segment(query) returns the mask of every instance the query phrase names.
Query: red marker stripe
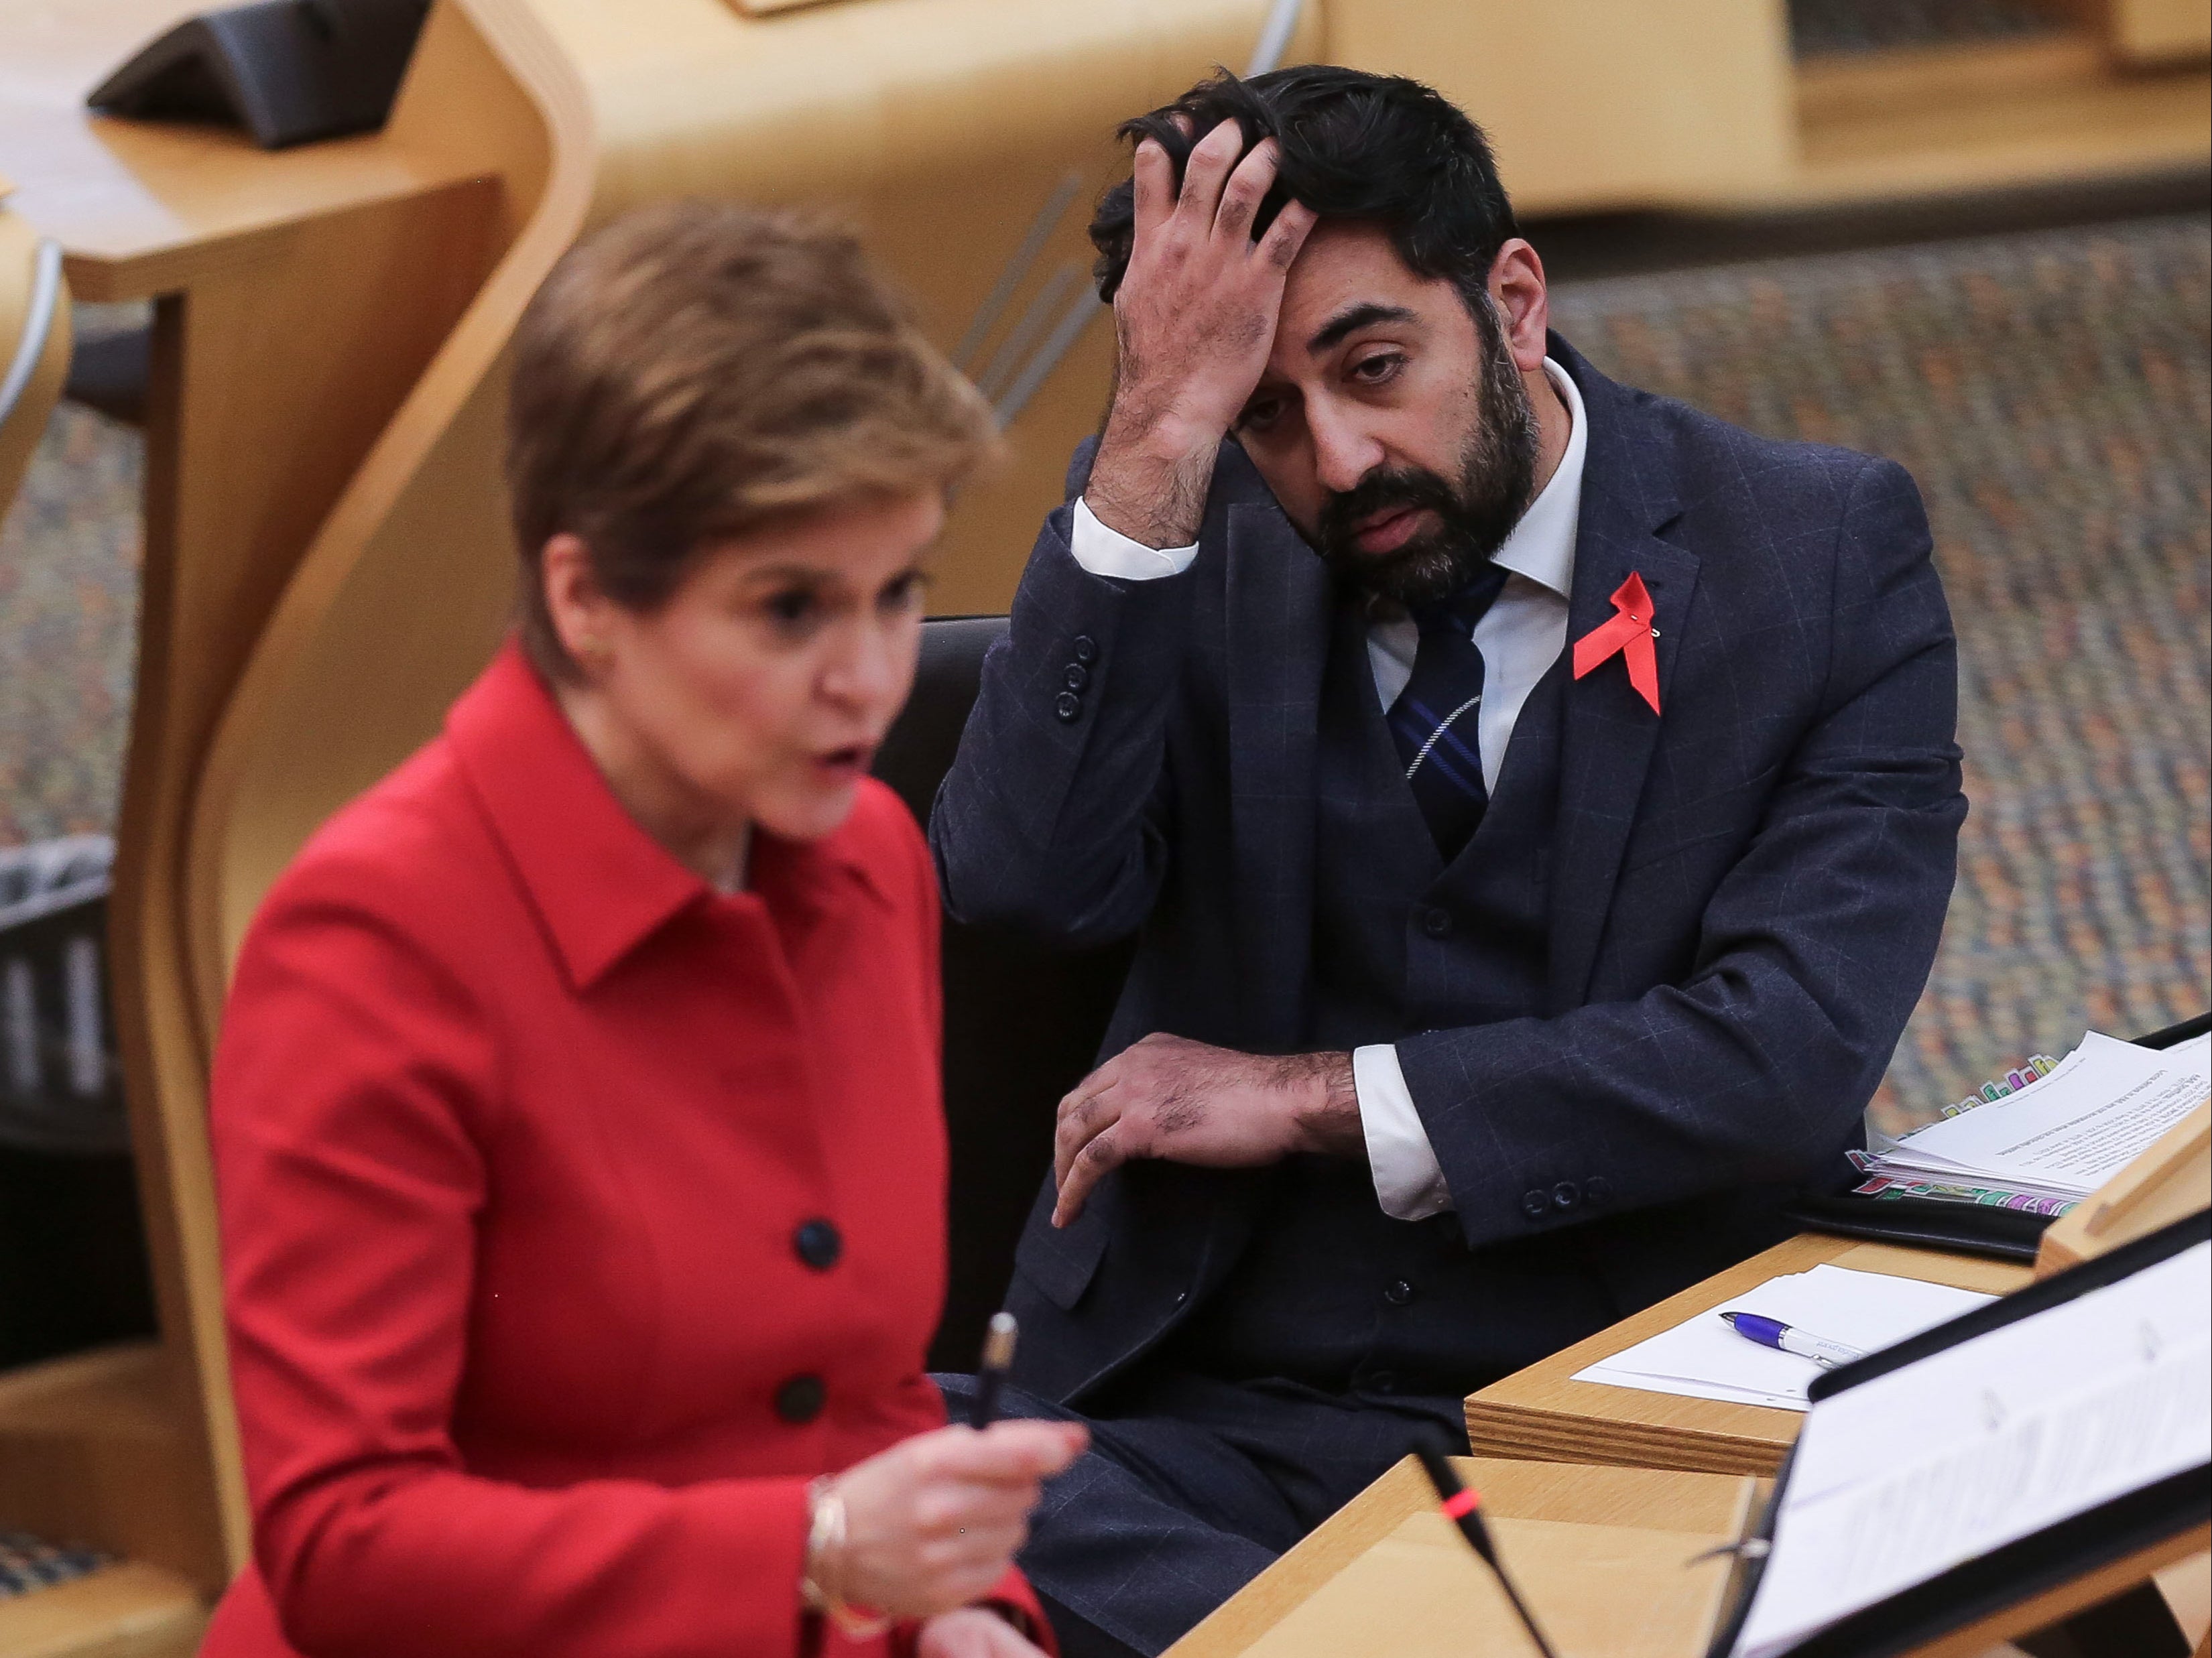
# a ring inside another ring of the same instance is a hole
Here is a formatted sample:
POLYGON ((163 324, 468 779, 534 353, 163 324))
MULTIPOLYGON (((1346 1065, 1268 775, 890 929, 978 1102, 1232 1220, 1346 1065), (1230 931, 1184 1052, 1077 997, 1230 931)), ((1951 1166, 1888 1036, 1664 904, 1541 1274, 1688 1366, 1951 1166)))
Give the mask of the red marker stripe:
POLYGON ((1442 1505, 1443 1512, 1455 1521, 1474 1511, 1480 1504, 1479 1494, 1471 1489, 1463 1489, 1443 1501, 1442 1505))

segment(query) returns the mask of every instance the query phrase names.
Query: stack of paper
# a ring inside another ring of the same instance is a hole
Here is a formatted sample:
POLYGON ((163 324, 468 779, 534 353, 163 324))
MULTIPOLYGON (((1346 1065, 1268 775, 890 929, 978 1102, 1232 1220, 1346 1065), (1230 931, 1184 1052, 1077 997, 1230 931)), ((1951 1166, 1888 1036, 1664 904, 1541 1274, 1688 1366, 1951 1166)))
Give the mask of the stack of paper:
POLYGON ((1655 1392, 1803 1412, 1808 1408, 1807 1388, 1820 1370, 1813 1360, 1754 1344, 1718 1316, 1728 1309, 1759 1314, 1824 1339, 1870 1352, 1893 1345, 1990 1302, 1990 1296, 1909 1278, 1822 1265, 1808 1272, 1774 1278, 1727 1303, 1576 1373, 1574 1379, 1655 1392))
POLYGON ((2075 1202, 2110 1179, 2212 1093, 2212 1033, 2171 1049, 2157 1052, 2093 1033, 2050 1073, 1999 1099, 1883 1145, 1865 1160, 1867 1173, 1899 1181, 1980 1185, 2075 1202))

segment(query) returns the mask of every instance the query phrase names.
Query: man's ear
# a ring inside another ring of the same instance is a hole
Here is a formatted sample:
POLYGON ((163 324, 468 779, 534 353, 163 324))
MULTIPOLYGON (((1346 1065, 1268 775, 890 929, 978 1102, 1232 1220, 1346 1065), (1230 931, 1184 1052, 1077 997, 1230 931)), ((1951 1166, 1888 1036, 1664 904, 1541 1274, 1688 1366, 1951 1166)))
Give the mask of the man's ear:
POLYGON ((1547 354, 1548 303, 1546 280, 1540 260, 1533 246, 1524 239, 1514 238, 1502 246, 1491 268, 1487 287, 1504 328, 1507 340, 1517 367, 1524 374, 1538 373, 1547 354))

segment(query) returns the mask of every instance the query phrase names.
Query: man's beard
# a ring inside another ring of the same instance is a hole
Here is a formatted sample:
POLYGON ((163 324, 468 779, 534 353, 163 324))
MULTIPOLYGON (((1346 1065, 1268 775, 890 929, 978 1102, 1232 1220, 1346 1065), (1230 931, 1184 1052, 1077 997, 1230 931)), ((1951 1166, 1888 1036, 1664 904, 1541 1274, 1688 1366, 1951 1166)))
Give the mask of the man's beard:
POLYGON ((1423 467, 1376 468, 1349 491, 1328 496, 1319 514, 1316 548, 1336 578, 1360 590, 1408 606, 1441 599, 1466 586, 1496 554, 1530 504, 1540 448, 1540 429, 1529 397, 1486 294, 1474 310, 1483 340, 1483 366, 1477 388, 1477 418, 1462 449, 1456 484, 1423 467), (1367 554, 1356 544, 1355 525, 1393 507, 1432 511, 1439 522, 1386 553, 1367 554))

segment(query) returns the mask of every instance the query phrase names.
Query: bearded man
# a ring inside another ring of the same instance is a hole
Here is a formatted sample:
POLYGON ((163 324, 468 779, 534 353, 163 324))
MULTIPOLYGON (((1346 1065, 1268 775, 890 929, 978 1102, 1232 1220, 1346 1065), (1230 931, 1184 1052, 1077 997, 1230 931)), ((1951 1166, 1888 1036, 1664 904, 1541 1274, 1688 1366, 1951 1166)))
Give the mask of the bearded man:
POLYGON ((1209 83, 1134 123, 1133 180, 1106 196, 1092 228, 1120 337, 1113 405, 1038 540, 931 826, 948 908, 1075 946, 1136 935, 1135 958, 1096 1072, 1060 1103, 1055 1166, 1022 1242, 1010 1300, 1024 1327, 1011 1409, 1091 1422, 1094 1449, 1049 1491, 1023 1558, 1073 1655, 1159 1651, 1428 1432, 1462 1433, 1462 1396, 1775 1241, 1789 1190, 1838 1174, 1934 957, 1962 823, 1954 638, 1916 489, 1893 463, 1754 435, 1607 380, 1548 329, 1545 278, 1472 122, 1416 82, 1314 66, 1209 83))

